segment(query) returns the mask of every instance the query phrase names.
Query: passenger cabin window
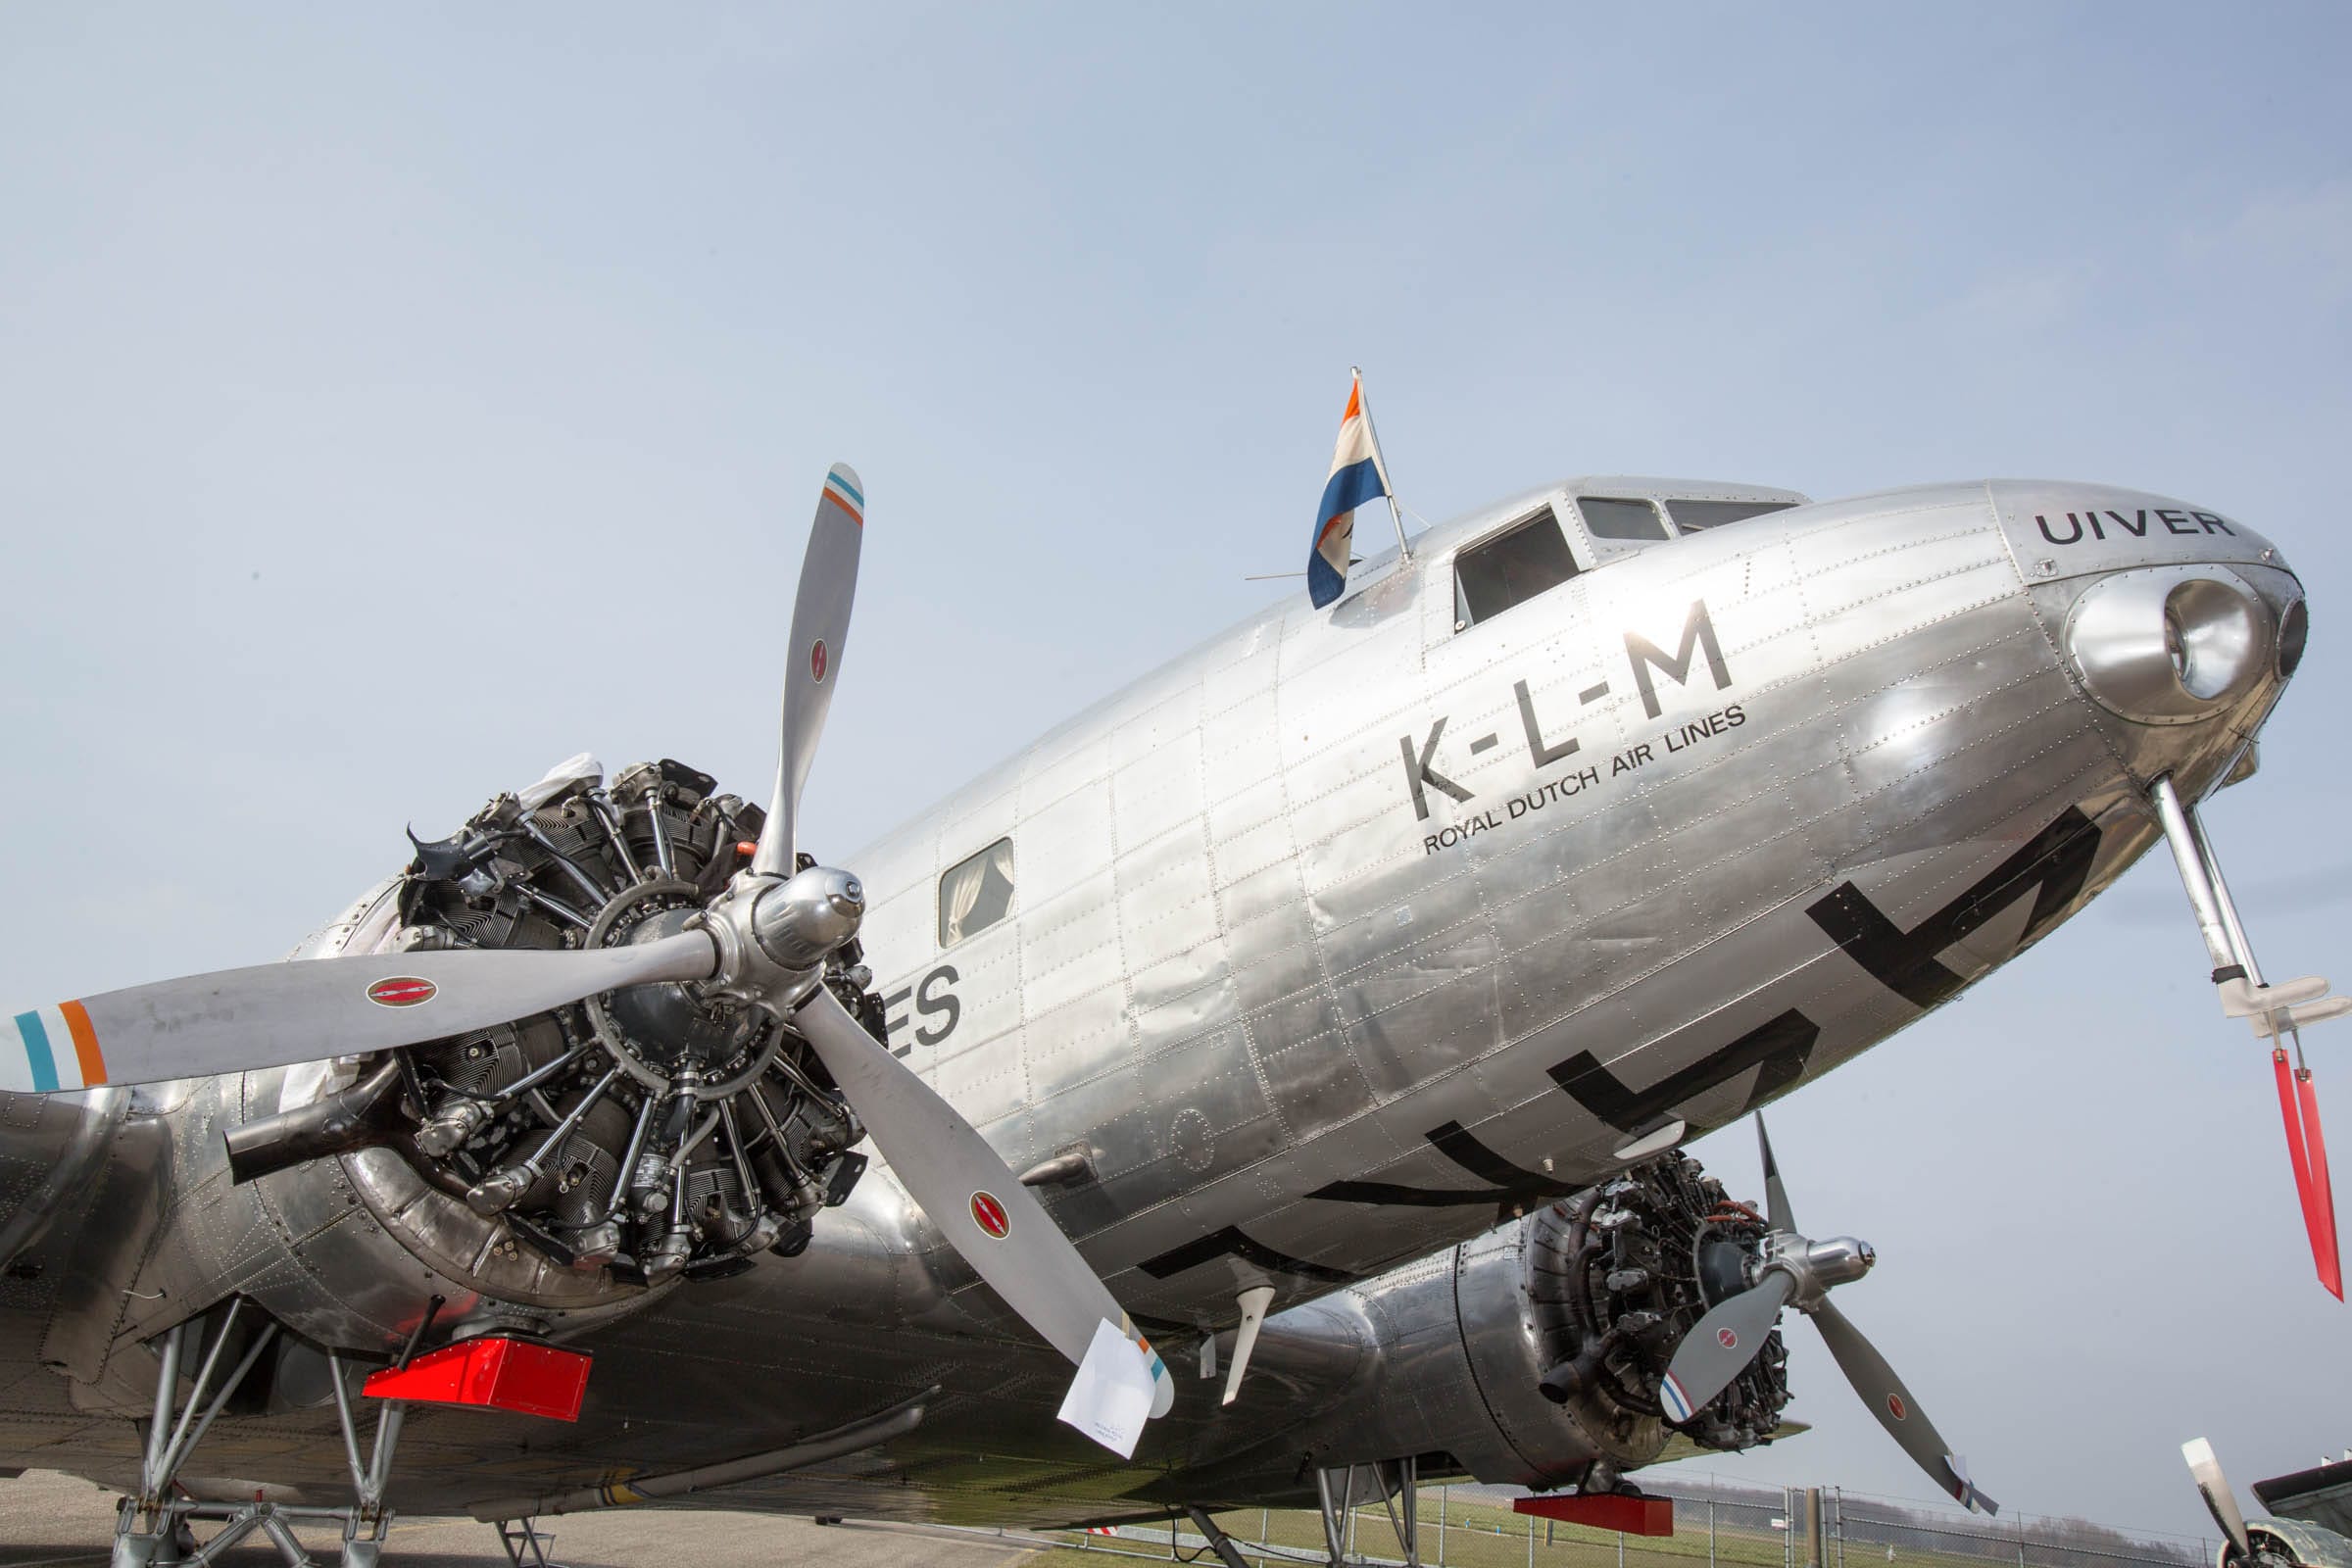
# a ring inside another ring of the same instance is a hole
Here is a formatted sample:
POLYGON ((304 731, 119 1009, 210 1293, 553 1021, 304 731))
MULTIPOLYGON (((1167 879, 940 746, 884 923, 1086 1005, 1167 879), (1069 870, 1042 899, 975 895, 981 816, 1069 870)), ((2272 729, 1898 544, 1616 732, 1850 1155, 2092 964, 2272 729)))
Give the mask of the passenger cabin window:
POLYGON ((1741 521, 1791 508, 1795 503, 1781 501, 1734 501, 1669 500, 1666 506, 1679 530, 1687 534, 1741 521))
POLYGON ((1004 919, 1009 911, 1013 889, 1012 846, 1008 837, 999 841, 948 870, 940 879, 938 903, 938 936, 941 947, 951 946, 1004 919))
POLYGON ((1570 579, 1578 570, 1557 518, 1548 505, 1539 513, 1504 532, 1459 552, 1455 559, 1457 631, 1488 618, 1570 579))
POLYGON ((1596 539, 1635 541, 1664 541, 1670 536, 1654 506, 1646 500, 1583 497, 1576 502, 1591 534, 1596 539))

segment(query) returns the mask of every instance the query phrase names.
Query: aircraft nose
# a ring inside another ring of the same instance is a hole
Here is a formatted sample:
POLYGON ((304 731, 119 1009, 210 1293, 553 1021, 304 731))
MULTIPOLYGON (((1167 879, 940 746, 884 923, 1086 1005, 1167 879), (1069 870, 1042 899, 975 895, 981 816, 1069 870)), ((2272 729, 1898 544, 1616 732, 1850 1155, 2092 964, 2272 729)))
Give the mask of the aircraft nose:
POLYGON ((1986 486, 2028 594, 2096 721, 2136 782, 2171 772, 2193 794, 2225 773, 2237 778, 2253 768, 2251 743, 2302 658, 2309 625, 2302 585, 2274 544, 2236 517, 2153 494, 2073 482, 2009 480, 1986 486))
POLYGON ((2076 598, 2067 614, 2061 641, 2088 697, 2119 717, 2150 725, 2188 723, 2218 715, 2249 694, 2266 677, 2290 678, 2301 658, 2309 624, 2304 603, 2297 597, 2277 616, 2254 586, 2226 566, 2204 564, 2128 569, 2099 578, 2076 598))

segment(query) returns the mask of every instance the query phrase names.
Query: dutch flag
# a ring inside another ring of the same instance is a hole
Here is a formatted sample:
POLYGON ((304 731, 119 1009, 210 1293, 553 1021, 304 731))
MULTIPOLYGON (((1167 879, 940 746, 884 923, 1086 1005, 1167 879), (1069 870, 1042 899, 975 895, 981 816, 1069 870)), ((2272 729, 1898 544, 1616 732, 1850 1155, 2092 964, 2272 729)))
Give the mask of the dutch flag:
POLYGON ((1350 557, 1354 511, 1366 502, 1392 494, 1364 404, 1359 371, 1354 376, 1320 507, 1307 573, 1311 605, 1320 610, 1344 593, 1350 557))

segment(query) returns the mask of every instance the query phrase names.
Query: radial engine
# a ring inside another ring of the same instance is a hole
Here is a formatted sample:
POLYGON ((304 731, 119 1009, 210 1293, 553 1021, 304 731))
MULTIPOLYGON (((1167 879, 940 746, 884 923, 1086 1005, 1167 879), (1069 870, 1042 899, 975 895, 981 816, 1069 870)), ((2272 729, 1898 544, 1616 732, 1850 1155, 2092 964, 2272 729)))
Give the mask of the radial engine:
MULTIPOLYGON (((817 1210, 845 1200, 864 1168, 861 1126, 802 1036, 771 1011, 663 983, 635 986, 519 1021, 452 1036, 368 1061, 350 1084, 228 1131, 231 1175, 244 1183, 325 1154, 354 1154, 349 1172, 379 1220, 415 1250, 491 1298, 579 1306, 641 1287, 740 1272, 761 1251, 793 1256, 807 1247, 817 1210)), ((416 844, 411 865, 297 956, 461 948, 592 949, 654 941, 683 929, 749 860, 766 814, 675 760, 629 766, 606 788, 596 763, 582 757, 521 793, 499 796, 448 839, 416 844)), ((835 954, 822 982, 880 1039, 883 1013, 854 940, 835 954)))
POLYGON ((1358 1289, 1371 1321, 1400 1326, 1401 1338, 1420 1341, 1423 1330, 1459 1344, 1461 1355, 1390 1355, 1377 1402, 1383 1410, 1448 1412, 1428 1430, 1384 1432, 1376 1441, 1396 1451, 1446 1451, 1481 1481, 1607 1492, 1625 1471, 1656 1461, 1677 1436, 1703 1448, 1738 1451, 1772 1439, 1788 1396, 1785 1352, 1777 1327, 1724 1394, 1678 1426, 1660 1402, 1660 1384, 1677 1348, 1710 1307, 1750 1288, 1772 1228, 1753 1208, 1733 1199, 1694 1159, 1674 1152, 1595 1186, 1532 1208, 1523 1218, 1446 1253, 1443 1270, 1416 1264, 1358 1289))

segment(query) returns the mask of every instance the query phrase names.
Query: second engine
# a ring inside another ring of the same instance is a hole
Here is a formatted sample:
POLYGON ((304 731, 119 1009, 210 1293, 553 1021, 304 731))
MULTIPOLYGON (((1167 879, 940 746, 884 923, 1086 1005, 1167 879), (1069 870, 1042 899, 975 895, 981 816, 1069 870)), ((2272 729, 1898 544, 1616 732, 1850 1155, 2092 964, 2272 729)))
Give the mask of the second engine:
MULTIPOLYGON (((1772 1440, 1788 1397, 1785 1350, 1776 1328, 1727 1391, 1679 1426, 1669 1420, 1657 1391, 1676 1349, 1709 1308, 1752 1285, 1771 1228, 1753 1208, 1733 1199, 1693 1158, 1672 1152, 1642 1166, 1532 1211, 1484 1237, 1344 1293, 1352 1303, 1327 1298, 1268 1324, 1268 1335, 1345 1336, 1378 1344, 1379 1371, 1358 1379, 1363 1408, 1335 1423, 1367 1457, 1439 1453, 1483 1482, 1609 1492, 1625 1472, 1659 1460, 1677 1437, 1700 1448, 1734 1451, 1772 1440)), ((1338 1447, 1325 1463, 1346 1462, 1338 1447)))

